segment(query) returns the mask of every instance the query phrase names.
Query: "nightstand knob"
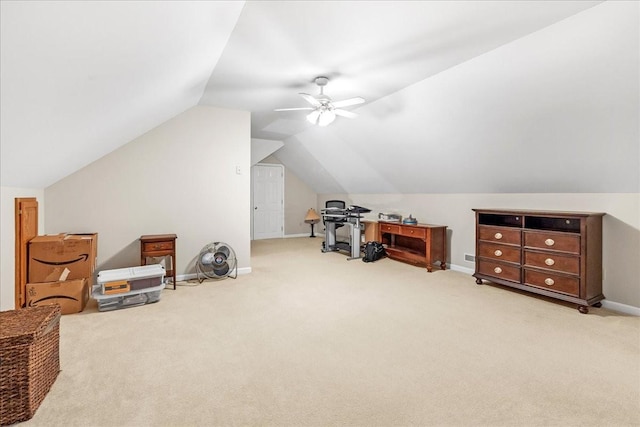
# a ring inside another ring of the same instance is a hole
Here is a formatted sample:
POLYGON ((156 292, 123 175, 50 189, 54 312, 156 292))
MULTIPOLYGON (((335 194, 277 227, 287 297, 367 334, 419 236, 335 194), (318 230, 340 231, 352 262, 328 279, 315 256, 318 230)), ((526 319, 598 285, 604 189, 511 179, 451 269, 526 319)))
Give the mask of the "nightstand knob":
POLYGON ((544 259, 546 260, 544 261, 547 266, 552 266, 556 263, 555 262, 553 259, 549 258, 546 258, 548 259, 544 259))
POLYGON ((495 239, 499 240, 502 239, 503 235, 502 234, 498 232, 499 233, 495 233, 495 236, 494 234, 495 239))
POLYGON ((545 244, 548 246, 552 246, 556 243, 555 242, 554 240, 549 238, 545 240, 545 244))
POLYGON ((549 286, 551 286, 555 284, 554 280, 550 278, 546 278, 544 281, 545 284, 549 286))
POLYGON ((495 250, 494 255, 499 257, 500 256, 502 255, 502 251, 500 250, 495 250))
POLYGON ((502 269, 499 267, 495 267, 494 270, 494 272, 498 274, 502 273, 502 269))

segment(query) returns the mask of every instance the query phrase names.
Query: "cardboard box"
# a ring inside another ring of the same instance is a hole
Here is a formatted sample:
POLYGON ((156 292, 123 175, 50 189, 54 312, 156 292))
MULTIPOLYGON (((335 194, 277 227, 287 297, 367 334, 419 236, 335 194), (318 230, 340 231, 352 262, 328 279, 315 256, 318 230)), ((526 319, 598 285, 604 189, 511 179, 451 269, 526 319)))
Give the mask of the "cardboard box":
POLYGON ((29 241, 28 250, 29 257, 28 270, 28 283, 41 283, 63 281, 86 278, 92 283, 93 275, 96 266, 97 250, 97 234, 69 234, 64 233, 55 235, 36 236, 29 241))
POLYGON ((70 314, 83 311, 89 298, 89 288, 87 279, 83 278, 82 279, 63 281, 59 281, 44 283, 29 283, 26 285, 27 307, 34 307, 51 304, 59 304, 62 310, 62 314, 70 314))

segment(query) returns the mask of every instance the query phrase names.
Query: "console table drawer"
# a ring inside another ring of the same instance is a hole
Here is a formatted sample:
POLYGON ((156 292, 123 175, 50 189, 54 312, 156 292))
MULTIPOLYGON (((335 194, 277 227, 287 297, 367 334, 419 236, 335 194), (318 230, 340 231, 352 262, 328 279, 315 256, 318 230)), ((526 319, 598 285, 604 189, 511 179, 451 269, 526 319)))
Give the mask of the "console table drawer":
POLYGON ((506 227, 478 226, 478 236, 479 240, 506 244, 521 245, 521 233, 520 229, 508 228, 506 227))
POLYGON ((380 232, 383 233, 400 234, 400 229, 402 228, 398 225, 380 223, 380 232))
POLYGON ((426 236, 426 230, 423 228, 418 228, 404 226, 400 228, 400 235, 417 238, 424 239, 426 236))
POLYGON ((525 251, 524 256, 524 265, 563 272, 576 275, 580 275, 580 258, 575 256, 560 255, 560 254, 549 252, 541 252, 525 251))
POLYGON ((521 250, 519 246, 517 247, 484 242, 478 242, 478 256, 482 257, 511 262, 519 264, 521 261, 521 250))
POLYGON ((478 266, 478 272, 484 275, 511 281, 516 282, 520 282, 521 278, 521 272, 520 267, 487 260, 477 260, 478 266))
POLYGON ((580 280, 576 277, 562 276, 556 274, 525 269, 524 272, 524 284, 557 292, 568 294, 577 297, 579 294, 580 280))

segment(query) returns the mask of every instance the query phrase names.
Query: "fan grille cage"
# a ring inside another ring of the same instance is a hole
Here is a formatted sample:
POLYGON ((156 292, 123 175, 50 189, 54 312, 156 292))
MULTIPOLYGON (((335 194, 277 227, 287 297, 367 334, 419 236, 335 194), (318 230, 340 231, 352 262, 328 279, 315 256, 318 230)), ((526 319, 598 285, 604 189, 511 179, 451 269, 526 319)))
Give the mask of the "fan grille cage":
POLYGON ((196 269, 198 278, 201 283, 205 278, 215 279, 222 279, 228 277, 237 278, 237 261, 235 253, 231 246, 223 242, 213 242, 203 247, 198 256, 196 262, 196 269))

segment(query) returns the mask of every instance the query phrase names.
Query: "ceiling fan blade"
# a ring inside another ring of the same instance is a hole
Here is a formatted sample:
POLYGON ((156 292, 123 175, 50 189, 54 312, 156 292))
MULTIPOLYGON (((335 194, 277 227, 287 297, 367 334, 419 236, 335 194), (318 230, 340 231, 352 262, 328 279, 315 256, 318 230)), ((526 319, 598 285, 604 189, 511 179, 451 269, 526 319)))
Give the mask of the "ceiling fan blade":
POLYGON ((300 108, 292 108, 276 109, 273 111, 290 111, 307 110, 313 110, 316 108, 310 107, 302 107, 300 108))
POLYGON ((339 108, 354 105, 361 104, 365 102, 364 98, 358 97, 348 99, 344 100, 335 102, 332 102, 332 104, 335 108, 339 108))
POLYGON ((358 116, 358 114, 345 110, 338 109, 334 109, 333 111, 336 115, 341 116, 347 118, 354 118, 358 116))
POLYGON ((319 107, 321 104, 316 98, 308 94, 302 93, 298 94, 301 96, 308 102, 315 107, 319 107))

